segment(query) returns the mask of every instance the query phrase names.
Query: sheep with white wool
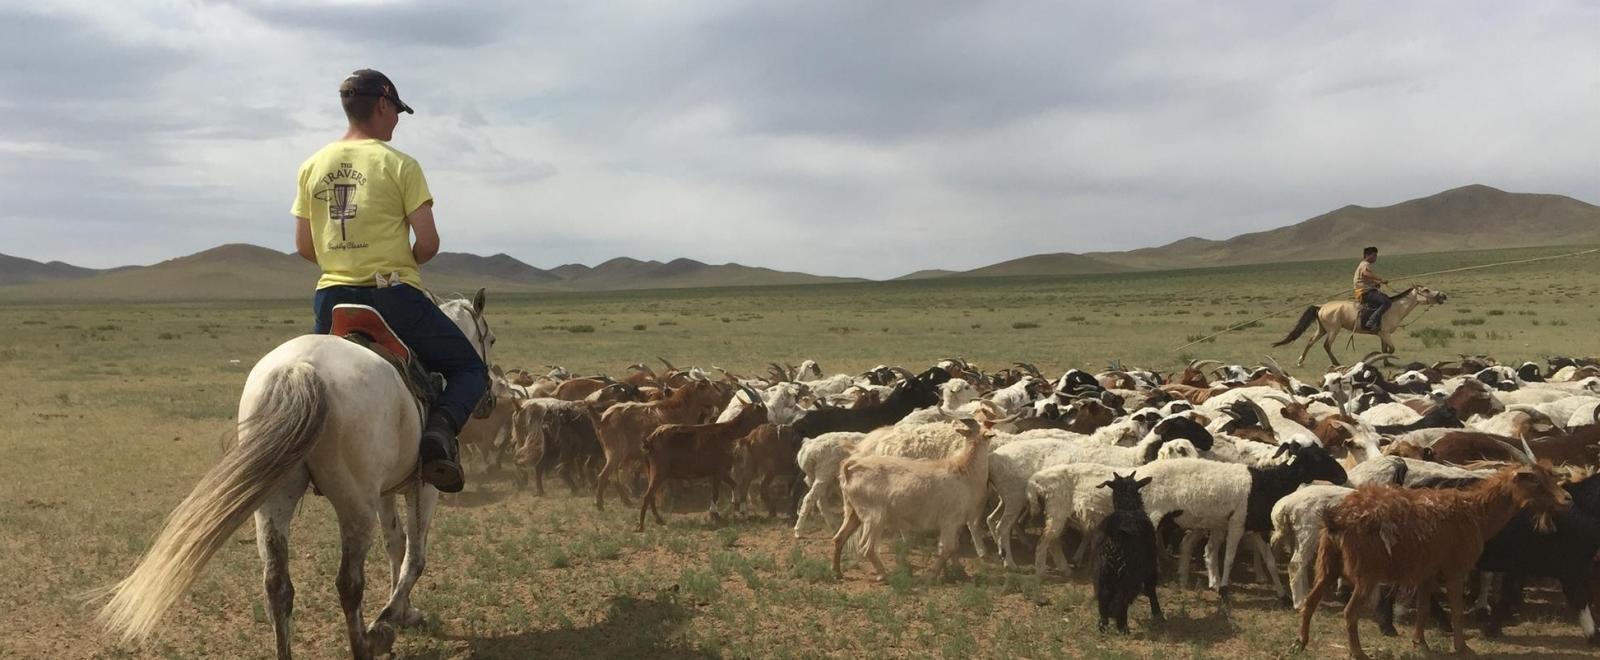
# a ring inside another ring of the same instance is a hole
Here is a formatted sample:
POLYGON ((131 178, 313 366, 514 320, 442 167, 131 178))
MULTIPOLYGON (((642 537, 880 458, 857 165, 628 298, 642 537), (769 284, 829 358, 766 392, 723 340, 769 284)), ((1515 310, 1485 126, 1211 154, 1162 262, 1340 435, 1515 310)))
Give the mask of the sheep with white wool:
POLYGON ((1314 484, 1302 488, 1278 501, 1271 513, 1273 528, 1271 544, 1276 549, 1293 546, 1288 568, 1292 606, 1297 609, 1303 605, 1311 583, 1325 513, 1355 490, 1342 486, 1314 484))
MULTIPOLYGON (((892 456, 931 460, 942 459, 957 455, 966 450, 968 443, 965 425, 940 422, 920 425, 898 425, 879 429, 870 433, 857 444, 851 456, 892 456)), ((966 523, 977 554, 980 558, 987 557, 987 547, 982 538, 981 510, 966 523)), ((1004 419, 991 421, 990 426, 997 426, 1010 420, 1004 419)), ((990 437, 996 435, 991 428, 990 437)), ((985 459, 985 470, 989 462, 985 459)))
POLYGON ((844 521, 834 537, 833 568, 836 577, 842 577, 841 558, 844 546, 857 529, 861 529, 860 549, 874 567, 878 581, 886 579, 888 572, 875 549, 884 533, 891 530, 905 532, 935 530, 939 532, 938 557, 931 574, 936 580, 956 554, 959 529, 980 515, 984 499, 991 432, 987 425, 971 420, 961 420, 950 425, 960 429, 968 445, 962 453, 935 460, 879 455, 854 455, 840 464, 839 480, 844 501, 844 521))
MULTIPOLYGON (((1209 585, 1226 598, 1238 545, 1246 530, 1269 531, 1271 506, 1303 484, 1319 479, 1342 482, 1346 479, 1342 467, 1320 446, 1283 445, 1278 450, 1289 455, 1287 462, 1262 469, 1199 459, 1173 459, 1152 462, 1137 469, 1139 477, 1153 476, 1160 488, 1145 492, 1147 508, 1154 523, 1170 512, 1177 514, 1173 521, 1185 529, 1210 531, 1211 539, 1207 552, 1209 585)), ((1094 530, 1111 510, 1109 500, 1093 486, 1106 479, 1104 471, 1092 465, 1063 465, 1039 472, 1028 482, 1029 501, 1047 512, 1047 528, 1041 544, 1054 543, 1068 525, 1084 531, 1094 530)), ((1180 560, 1180 566, 1187 562, 1187 550, 1180 560)), ((1043 561, 1036 561, 1036 568, 1042 568, 1043 561)))
MULTIPOLYGON (((1062 439, 1058 437, 1036 437, 1009 443, 996 449, 989 465, 989 480, 999 499, 999 504, 988 518, 989 527, 1005 565, 1010 568, 1016 566, 1011 548, 1011 533, 1016 522, 1027 508, 1027 486, 1029 477, 1050 466, 1077 463, 1090 463, 1128 468, 1141 465, 1155 459, 1164 443, 1186 438, 1199 451, 1210 450, 1213 437, 1196 423, 1184 417, 1176 416, 1158 422, 1137 445, 1131 447, 1111 446, 1089 442, 1082 439, 1062 439)), ((1064 565, 1059 548, 1052 549, 1064 565)))
POLYGON ((830 432, 805 440, 797 454, 796 459, 804 475, 804 481, 808 488, 798 510, 793 534, 800 539, 808 520, 814 515, 820 515, 823 523, 828 529, 836 529, 835 523, 828 518, 831 511, 838 511, 841 505, 838 484, 838 468, 867 434, 857 432, 830 432))

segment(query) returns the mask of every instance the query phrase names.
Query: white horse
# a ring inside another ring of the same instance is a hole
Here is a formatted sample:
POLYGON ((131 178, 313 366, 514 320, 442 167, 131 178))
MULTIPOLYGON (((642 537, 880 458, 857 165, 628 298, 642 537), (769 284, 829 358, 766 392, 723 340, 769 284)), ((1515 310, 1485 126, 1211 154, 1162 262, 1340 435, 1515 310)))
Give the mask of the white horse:
MULTIPOLYGON (((100 621, 127 641, 144 640, 197 577, 208 559, 254 511, 257 547, 263 562, 268 617, 274 627, 278 658, 291 658, 291 621, 294 591, 288 569, 288 533, 297 504, 313 482, 334 508, 340 524, 341 560, 336 582, 353 656, 359 660, 388 652, 396 636, 396 626, 416 625, 424 615, 409 604, 410 591, 423 570, 428 529, 439 492, 416 477, 419 442, 425 416, 396 369, 377 353, 339 337, 307 334, 285 342, 263 357, 249 374, 240 403, 237 441, 170 515, 148 554, 127 578, 108 590, 109 598, 100 613, 100 621), (382 523, 391 567, 391 597, 370 628, 362 627, 364 563, 373 535, 373 522, 382 523), (395 494, 405 493, 410 514, 402 520, 395 503, 395 494)), ((487 364, 494 337, 482 315, 485 293, 480 289, 472 301, 433 299, 469 340, 487 364)))

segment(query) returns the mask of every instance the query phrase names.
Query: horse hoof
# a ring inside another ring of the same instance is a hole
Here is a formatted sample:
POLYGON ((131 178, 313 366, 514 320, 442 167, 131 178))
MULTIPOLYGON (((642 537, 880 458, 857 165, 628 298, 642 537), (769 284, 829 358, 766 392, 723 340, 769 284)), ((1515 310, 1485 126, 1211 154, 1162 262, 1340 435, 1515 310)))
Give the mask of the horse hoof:
POLYGON ((365 632, 370 653, 374 656, 388 655, 397 636, 396 628, 387 622, 376 622, 365 632))
POLYGON ((403 628, 409 628, 422 625, 426 619, 425 613, 419 609, 414 607, 408 607, 405 613, 398 623, 403 628))

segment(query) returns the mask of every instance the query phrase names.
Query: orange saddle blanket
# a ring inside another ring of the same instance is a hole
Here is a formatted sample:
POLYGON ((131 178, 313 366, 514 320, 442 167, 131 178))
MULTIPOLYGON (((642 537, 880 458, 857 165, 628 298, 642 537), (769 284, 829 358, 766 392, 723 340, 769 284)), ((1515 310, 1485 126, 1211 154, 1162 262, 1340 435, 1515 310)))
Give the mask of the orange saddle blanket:
POLYGON ((376 309, 366 305, 356 304, 338 304, 333 307, 330 332, 333 336, 344 337, 353 334, 360 334, 371 340, 373 347, 380 347, 389 352, 401 365, 410 362, 412 355, 410 350, 393 331, 376 309))

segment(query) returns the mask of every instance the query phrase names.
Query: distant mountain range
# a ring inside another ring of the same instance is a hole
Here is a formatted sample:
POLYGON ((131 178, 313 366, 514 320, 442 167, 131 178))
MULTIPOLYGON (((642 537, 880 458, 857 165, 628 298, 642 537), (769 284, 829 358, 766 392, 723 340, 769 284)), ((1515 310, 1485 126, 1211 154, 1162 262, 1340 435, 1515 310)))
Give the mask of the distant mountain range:
MULTIPOLYGON (((1360 247, 1377 243, 1389 254, 1565 244, 1600 244, 1600 207, 1561 195, 1512 193, 1481 185, 1471 185, 1384 207, 1347 206, 1287 227, 1218 240, 1190 237, 1163 246, 1120 252, 1036 254, 966 271, 922 270, 895 279, 908 280, 1003 276, 1089 274, 1307 260, 1359 254, 1360 247)), ((297 256, 253 245, 232 244, 148 266, 90 269, 55 261, 46 263, 0 254, 0 299, 151 299, 286 298, 304 296, 314 285, 318 270, 297 256)), ((683 258, 665 262, 618 257, 594 266, 573 263, 542 270, 503 253, 489 256, 445 252, 422 267, 426 284, 437 291, 469 291, 481 286, 501 291, 582 291, 667 288, 782 285, 852 282, 864 280, 788 272, 733 263, 714 265, 683 258)))
MULTIPOLYGON (((201 300, 208 299, 273 299, 306 296, 313 288, 320 271, 297 255, 248 244, 230 244, 152 265, 96 270, 55 262, 47 264, 0 254, 0 286, 0 298, 35 299, 201 300)), ((732 264, 711 265, 686 258, 665 263, 617 257, 594 267, 574 263, 549 270, 539 269, 502 253, 486 257, 471 254, 443 252, 421 268, 426 286, 438 292, 469 292, 479 287, 512 292, 777 285, 859 281, 847 278, 826 277, 732 264)))
POLYGON ((1059 253, 1033 255, 967 271, 919 271, 898 279, 1026 275, 1108 273, 1325 259, 1340 256, 1355 258, 1366 245, 1381 245, 1384 253, 1397 254, 1567 244, 1600 244, 1600 207, 1561 195, 1512 193, 1481 185, 1470 185, 1384 207, 1347 206, 1286 227, 1218 240, 1190 237, 1162 246, 1121 252, 1059 253))

